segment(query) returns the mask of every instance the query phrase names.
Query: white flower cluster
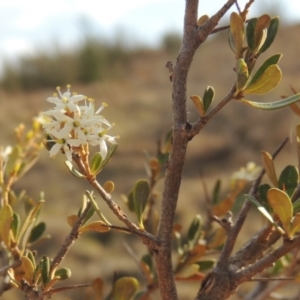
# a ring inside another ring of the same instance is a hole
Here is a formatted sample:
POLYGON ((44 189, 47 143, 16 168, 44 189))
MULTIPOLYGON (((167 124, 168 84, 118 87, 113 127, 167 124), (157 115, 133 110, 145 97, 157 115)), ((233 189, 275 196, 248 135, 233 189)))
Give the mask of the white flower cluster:
POLYGON ((58 94, 54 94, 53 97, 50 97, 46 100, 56 105, 53 109, 43 113, 45 120, 43 123, 43 128, 50 139, 47 139, 47 143, 53 144, 50 150, 50 157, 54 156, 61 150, 65 153, 68 160, 72 161, 72 154, 81 146, 88 144, 100 147, 100 153, 103 160, 107 156, 107 147, 106 141, 116 145, 115 137, 107 135, 107 132, 113 125, 104 118, 100 113, 107 105, 104 102, 96 112, 93 99, 89 99, 83 95, 71 94, 69 84, 65 93, 61 93, 60 88, 57 88, 58 94), (85 105, 78 105, 82 100, 85 105))

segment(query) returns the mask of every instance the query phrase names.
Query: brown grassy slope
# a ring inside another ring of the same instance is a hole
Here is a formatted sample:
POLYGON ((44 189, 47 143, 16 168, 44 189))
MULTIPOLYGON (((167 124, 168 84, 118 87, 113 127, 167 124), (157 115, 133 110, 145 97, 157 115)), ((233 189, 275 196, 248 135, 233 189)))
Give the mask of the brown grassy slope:
MULTIPOLYGON (((144 167, 144 149, 154 153, 156 148, 155 142, 163 132, 167 132, 171 126, 172 117, 170 109, 171 103, 171 86, 165 65, 168 60, 175 60, 176 55, 149 51, 138 55, 126 71, 126 75, 122 80, 98 82, 87 86, 74 85, 72 90, 89 96, 96 99, 96 103, 107 102, 110 106, 104 110, 104 115, 117 126, 110 133, 121 135, 118 151, 106 170, 98 176, 100 181, 114 180, 116 184, 115 201, 121 203, 119 194, 128 192, 135 180, 145 176, 144 167)), ((224 185, 228 183, 228 175, 251 159, 260 164, 260 149, 272 152, 284 137, 288 135, 291 127, 297 121, 288 108, 279 111, 263 112, 248 107, 236 102, 232 102, 220 112, 200 134, 191 141, 183 177, 182 190, 179 201, 179 216, 185 230, 195 213, 201 213, 203 192, 199 183, 199 171, 203 170, 210 186, 218 176, 225 180, 224 185)), ((89 188, 88 184, 72 177, 63 165, 63 158, 59 157, 55 160, 49 160, 48 153, 44 150, 42 158, 17 187, 21 189, 26 188, 31 196, 36 198, 40 190, 45 191, 47 201, 41 217, 49 221, 48 230, 54 237, 54 242, 46 243, 42 250, 52 256, 69 229, 65 221, 66 214, 76 213, 84 190, 89 188)), ((190 74, 188 88, 188 96, 195 94, 202 95, 207 84, 213 86, 216 91, 215 104, 228 92, 234 81, 234 56, 228 46, 225 32, 212 38, 198 50, 190 74)), ((111 276, 114 270, 126 270, 127 265, 134 266, 125 250, 120 245, 123 234, 107 234, 116 238, 108 240, 114 247, 106 250, 106 244, 85 243, 76 245, 67 265, 74 264, 74 273, 83 266, 86 270, 83 281, 88 281, 93 276, 111 276)), ((51 105, 44 100, 56 90, 43 90, 26 94, 25 93, 7 94, 1 90, 0 124, 2 129, 1 143, 12 142, 11 134, 14 126, 20 122, 28 123, 30 118, 39 111, 49 109, 51 105)), ((283 72, 283 79, 279 87, 272 93, 252 99, 263 101, 278 100, 282 94, 290 95, 289 83, 299 90, 300 65, 299 56, 300 37, 299 35, 300 25, 292 28, 282 28, 272 48, 267 51, 265 58, 279 52, 284 53, 280 66, 283 72)), ((280 157, 277 165, 296 164, 296 154, 289 146, 280 157)), ((145 249, 134 238, 129 241, 140 255, 145 253, 145 249)), ((196 120, 198 115, 189 101, 189 118, 191 122, 196 120)), ((118 223, 104 205, 102 209, 112 223, 118 223)), ((74 276, 77 281, 82 281, 81 273, 74 276)), ((263 63, 263 57, 257 64, 263 63)), ((137 273, 137 268, 132 268, 137 273)))

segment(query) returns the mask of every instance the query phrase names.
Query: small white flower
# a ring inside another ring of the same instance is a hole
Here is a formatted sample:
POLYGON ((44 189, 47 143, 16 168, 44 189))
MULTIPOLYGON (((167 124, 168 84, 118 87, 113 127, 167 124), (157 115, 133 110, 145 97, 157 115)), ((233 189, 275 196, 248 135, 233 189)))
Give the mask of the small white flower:
POLYGON ((246 166, 247 167, 244 167, 240 168, 240 170, 234 173, 232 177, 233 180, 241 180, 252 181, 256 179, 258 175, 261 170, 261 167, 257 166, 254 162, 248 162, 246 166))
POLYGON ((56 105, 54 109, 59 109, 68 110, 74 112, 76 112, 78 109, 77 103, 83 100, 87 97, 83 95, 72 95, 70 91, 70 85, 68 85, 67 88, 67 92, 66 92, 62 94, 60 90, 60 87, 56 87, 60 97, 59 99, 57 94, 55 94, 51 97, 48 98, 47 101, 56 105))
POLYGON ((74 146, 76 147, 80 146, 80 141, 75 139, 69 139, 67 140, 63 139, 59 139, 57 140, 50 140, 47 142, 53 142, 57 143, 50 149, 50 157, 54 157, 59 151, 63 150, 66 155, 67 159, 70 161, 72 161, 72 153, 70 149, 70 146, 74 146))
POLYGON ((99 146, 102 158, 105 159, 108 149, 106 143, 116 144, 115 137, 107 135, 107 131, 111 129, 114 126, 100 114, 107 105, 106 103, 102 103, 99 109, 95 112, 94 100, 82 95, 71 95, 70 90, 70 86, 67 86, 67 92, 62 94, 59 88, 57 88, 60 98, 56 95, 47 99, 50 102, 55 104, 54 108, 44 113, 44 119, 43 128, 50 138, 47 142, 54 143, 50 151, 50 156, 52 157, 56 155, 59 151, 63 151, 66 155, 68 160, 72 160, 73 147, 77 147, 85 145, 88 143, 93 146, 99 146), (78 101, 85 100, 83 105, 78 105, 78 101))

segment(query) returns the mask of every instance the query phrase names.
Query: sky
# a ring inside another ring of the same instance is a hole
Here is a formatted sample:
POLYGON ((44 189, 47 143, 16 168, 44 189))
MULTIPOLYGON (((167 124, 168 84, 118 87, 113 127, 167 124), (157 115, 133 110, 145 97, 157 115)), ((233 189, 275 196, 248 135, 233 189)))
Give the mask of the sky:
MULTIPOLYGON (((117 0, 111 1, 97 0, 53 0, 49 1, 31 0, 10 0, 8 1, 0 1, 0 72, 4 60, 12 60, 22 54, 34 54, 37 50, 44 49, 51 51, 58 45, 64 48, 71 48, 80 42, 87 31, 104 38, 113 40, 117 35, 130 46, 139 43, 155 46, 159 45, 161 37, 165 32, 180 32, 182 27, 185 0, 117 0)), ((280 12, 284 23, 300 22, 300 0, 255 0, 253 7, 253 13, 260 14, 266 10, 280 12)), ((206 14, 211 15, 224 4, 224 0, 199 0, 199 15, 206 14)), ((239 0, 239 4, 242 8, 247 1, 239 0)))

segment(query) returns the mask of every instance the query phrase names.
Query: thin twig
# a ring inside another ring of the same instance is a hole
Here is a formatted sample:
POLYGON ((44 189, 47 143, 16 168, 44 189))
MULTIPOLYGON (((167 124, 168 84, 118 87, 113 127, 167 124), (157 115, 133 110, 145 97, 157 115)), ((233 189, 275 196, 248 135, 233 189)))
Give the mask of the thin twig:
POLYGON ((91 286, 91 283, 87 283, 89 284, 77 284, 65 286, 60 287, 52 289, 42 294, 44 295, 50 298, 51 298, 51 296, 59 292, 60 292, 73 289, 89 287, 91 286))
POLYGON ((119 206, 112 200, 111 195, 107 193, 99 183, 95 180, 89 182, 95 188, 102 198, 113 212, 118 218, 120 220, 128 227, 128 229, 120 227, 114 226, 107 226, 109 227, 133 233, 141 237, 144 243, 148 245, 151 249, 155 251, 159 249, 160 247, 160 243, 158 239, 156 237, 140 228, 130 220, 126 214, 123 211, 120 206, 119 206))
POLYGON ((55 267, 59 266, 62 261, 72 245, 79 236, 79 229, 83 222, 92 204, 89 202, 77 221, 74 226, 71 230, 69 234, 66 238, 57 254, 51 263, 51 271, 55 267))
POLYGON ((192 130, 190 131, 190 135, 193 136, 199 133, 200 130, 204 128, 207 123, 227 104, 230 100, 232 100, 236 89, 236 85, 234 84, 227 95, 204 117, 202 118, 197 122, 193 124, 192 125, 192 130))
MULTIPOLYGON (((220 255, 218 265, 221 266, 227 265, 234 246, 239 233, 245 221, 247 215, 251 206, 251 202, 248 200, 246 200, 243 205, 239 213, 235 224, 231 229, 229 233, 224 246, 220 255)), ((260 183, 265 173, 265 170, 263 169, 257 178, 253 183, 250 189, 249 194, 253 196, 255 196, 260 183)), ((273 153, 272 158, 274 159, 279 153, 286 144, 288 142, 288 138, 285 138, 284 140, 273 153)))
POLYGON ((247 281, 253 282, 254 281, 261 281, 259 282, 266 281, 266 282, 273 281, 288 281, 295 280, 295 277, 275 277, 271 278, 252 278, 247 281))
POLYGON ((22 262, 19 260, 17 261, 15 261, 11 264, 0 269, 0 276, 4 276, 10 268, 14 269, 20 266, 21 266, 22 262))

